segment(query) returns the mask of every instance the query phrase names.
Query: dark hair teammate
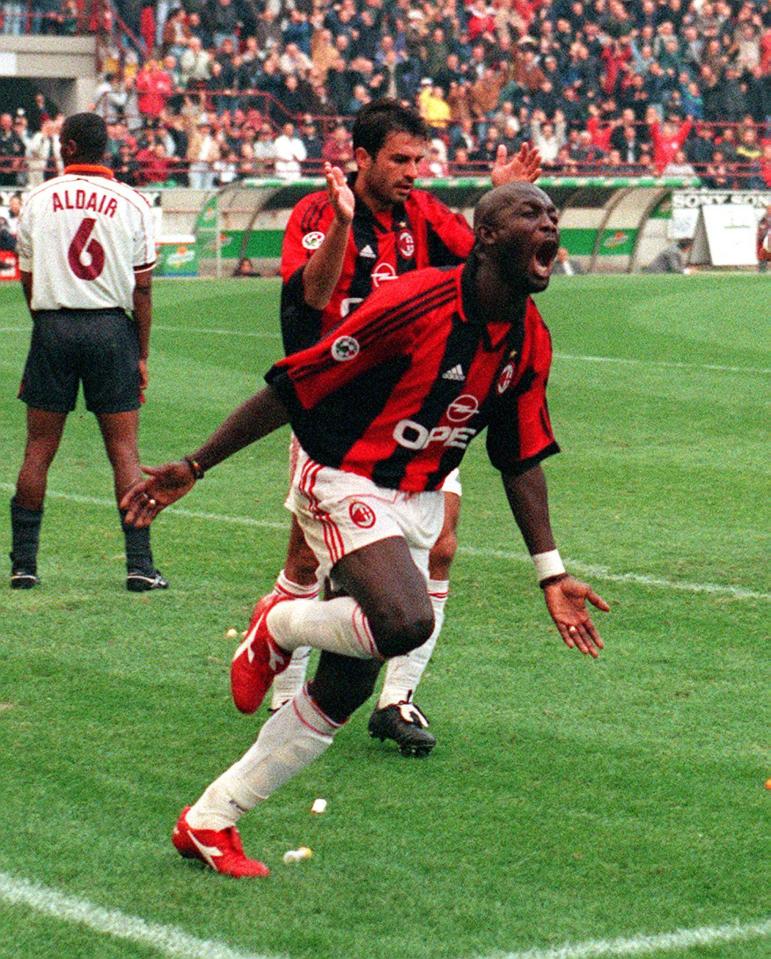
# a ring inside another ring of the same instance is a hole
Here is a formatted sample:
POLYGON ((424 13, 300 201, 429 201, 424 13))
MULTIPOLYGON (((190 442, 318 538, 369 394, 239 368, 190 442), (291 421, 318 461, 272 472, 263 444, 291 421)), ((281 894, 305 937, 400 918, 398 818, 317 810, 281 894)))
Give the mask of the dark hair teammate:
MULTIPOLYGON (((327 189, 305 196, 294 208, 287 226, 282 253, 282 331, 287 354, 309 346, 338 325, 375 290, 409 271, 428 266, 451 266, 464 262, 473 245, 473 232, 462 215, 454 213, 429 192, 415 188, 419 164, 428 149, 428 130, 418 113, 386 97, 366 105, 357 115, 353 127, 353 145, 357 171, 346 177, 341 170, 326 165, 327 189)), ((460 508, 461 487, 457 473, 447 478, 445 489, 445 524, 431 556, 429 588, 436 626, 425 646, 388 663, 383 689, 368 726, 372 735, 395 740, 405 755, 427 754, 436 743, 425 716, 412 700, 442 626, 449 587, 449 571, 457 547, 456 530, 460 508)), ((277 595, 307 599, 318 594, 317 564, 294 516, 286 560, 273 589, 277 595)), ((495 183, 535 179, 540 171, 538 153, 525 146, 512 160, 501 146, 491 174, 495 183)), ((302 686, 309 650, 298 650, 289 669, 275 684, 271 706, 276 709, 302 686)), ((451 375, 463 378, 457 369, 451 375)))

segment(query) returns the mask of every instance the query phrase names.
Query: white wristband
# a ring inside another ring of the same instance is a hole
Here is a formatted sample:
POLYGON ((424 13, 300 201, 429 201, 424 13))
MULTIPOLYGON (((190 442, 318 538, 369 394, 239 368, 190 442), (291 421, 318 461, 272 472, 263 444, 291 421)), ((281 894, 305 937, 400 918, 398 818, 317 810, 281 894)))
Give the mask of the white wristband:
POLYGON ((549 551, 530 555, 535 567, 537 579, 539 583, 548 578, 562 574, 566 572, 565 568, 558 550, 556 549, 549 551))

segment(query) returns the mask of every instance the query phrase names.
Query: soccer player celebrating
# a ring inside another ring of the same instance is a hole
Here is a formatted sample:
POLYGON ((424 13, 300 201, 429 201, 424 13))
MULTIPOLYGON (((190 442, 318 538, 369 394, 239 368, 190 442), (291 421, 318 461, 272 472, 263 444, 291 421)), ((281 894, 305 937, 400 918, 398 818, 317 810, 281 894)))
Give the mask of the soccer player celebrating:
POLYGON ((184 495, 208 469, 290 420, 301 447, 290 496, 307 543, 338 594, 324 603, 272 595, 260 601, 231 665, 231 690, 237 707, 248 714, 257 709, 276 675, 286 669, 293 649, 306 644, 322 650, 316 675, 264 724, 254 745, 181 813, 173 834, 174 845, 183 856, 200 859, 216 871, 233 876, 266 876, 267 866, 245 856, 235 824, 238 819, 326 751, 340 727, 371 694, 380 663, 420 647, 434 631, 433 613, 428 590, 428 554, 443 526, 442 482, 459 464, 470 441, 486 427, 488 457, 501 474, 510 507, 532 557, 549 612, 566 646, 595 657, 604 645, 586 609, 586 600, 603 611, 609 607, 590 587, 566 573, 552 534, 542 459, 558 451, 549 420, 545 394, 551 359, 550 335, 529 295, 547 287, 558 244, 557 211, 547 195, 531 184, 510 183, 483 195, 475 210, 475 245, 464 267, 419 270, 377 290, 354 314, 318 343, 275 364, 265 377, 269 385, 244 403, 189 457, 157 468, 124 499, 128 520, 143 528, 165 507, 184 495), (463 380, 443 375, 459 367, 463 380))
MULTIPOLYGON (((391 99, 376 100, 358 112, 352 133, 357 171, 346 178, 339 169, 326 165, 327 189, 306 195, 295 207, 288 222, 282 252, 281 270, 283 281, 281 316, 285 350, 288 354, 307 347, 336 327, 378 288, 408 271, 429 266, 454 266, 463 262, 473 246, 473 233, 463 216, 452 212, 429 192, 413 188, 420 162, 428 148, 428 132, 419 114, 391 99)), ((443 529, 429 557, 429 589, 436 627, 426 643, 409 654, 389 660, 384 686, 368 726, 372 736, 395 740, 404 755, 425 755, 436 745, 425 715, 412 700, 442 627, 449 586, 449 570, 457 547, 456 530, 460 508, 461 484, 456 470, 444 480, 445 514, 443 529)), ((287 598, 314 598, 319 594, 318 567, 312 551, 306 544, 297 518, 293 515, 287 557, 274 586, 274 594, 287 598)), ((494 186, 513 180, 535 180, 540 173, 538 153, 526 146, 511 160, 501 145, 491 174, 494 186)), ((296 649, 289 667, 273 686, 272 709, 293 698, 304 682, 310 648, 296 649)), ((292 441, 292 468, 297 460, 296 441, 292 441)), ((457 369, 451 369, 446 376, 463 380, 457 369)))
MULTIPOLYGON (((132 484, 142 480, 137 449, 138 411, 148 380, 147 367, 151 321, 151 280, 155 257, 152 211, 143 196, 115 179, 103 160, 108 141, 105 120, 90 112, 67 117, 61 131, 61 152, 66 164, 64 173, 30 192, 19 215, 18 246, 21 281, 33 321, 32 339, 18 397, 27 404, 27 444, 11 507, 12 535, 11 588, 24 589, 38 586, 37 557, 48 471, 58 449, 67 416, 74 406, 81 381, 87 409, 96 415, 113 472, 115 493, 118 503, 132 484)), ((138 592, 167 588, 168 583, 154 567, 148 531, 130 527, 122 519, 127 565, 126 588, 138 592)))

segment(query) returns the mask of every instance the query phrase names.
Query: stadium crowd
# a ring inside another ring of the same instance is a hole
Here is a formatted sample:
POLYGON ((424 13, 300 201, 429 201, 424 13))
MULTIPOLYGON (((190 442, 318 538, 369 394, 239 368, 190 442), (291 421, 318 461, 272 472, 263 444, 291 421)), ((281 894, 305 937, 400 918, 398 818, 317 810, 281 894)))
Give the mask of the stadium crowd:
MULTIPOLYGON (((319 172, 324 159, 349 168, 353 161, 349 127, 357 111, 372 99, 387 95, 418 106, 434 137, 420 173, 427 177, 470 174, 488 168, 501 142, 512 152, 526 139, 538 146, 546 172, 562 175, 659 175, 700 179, 707 187, 763 189, 771 186, 771 11, 762 0, 478 0, 431 0, 418 4, 405 0, 186 0, 180 3, 119 0, 97 19, 103 71, 92 105, 110 124, 110 161, 120 179, 133 185, 174 182, 201 188, 223 185, 243 177, 274 175, 287 179, 319 172)), ((55 108, 39 95, 34 110, 0 117, 0 178, 5 185, 37 182, 60 171, 55 108)), ((36 0, 8 7, 77 7, 77 0, 36 0)), ((40 31, 44 21, 28 19, 40 31)))

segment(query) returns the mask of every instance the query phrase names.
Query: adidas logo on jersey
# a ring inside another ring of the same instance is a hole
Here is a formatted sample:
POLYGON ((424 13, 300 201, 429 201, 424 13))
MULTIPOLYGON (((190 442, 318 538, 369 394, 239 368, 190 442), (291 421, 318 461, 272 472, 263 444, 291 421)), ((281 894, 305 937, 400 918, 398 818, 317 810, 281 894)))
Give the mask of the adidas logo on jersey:
POLYGON ((369 244, 368 244, 359 251, 359 256, 366 258, 376 258, 376 254, 373 250, 369 244))
POLYGON ((461 364, 456 364, 456 365, 441 375, 443 379, 455 381, 463 381, 465 377, 461 364))

